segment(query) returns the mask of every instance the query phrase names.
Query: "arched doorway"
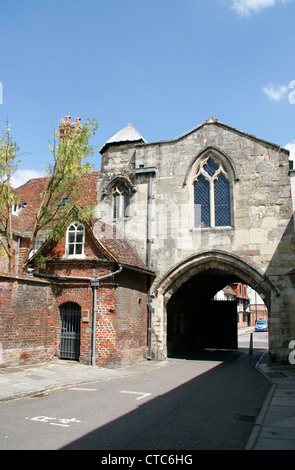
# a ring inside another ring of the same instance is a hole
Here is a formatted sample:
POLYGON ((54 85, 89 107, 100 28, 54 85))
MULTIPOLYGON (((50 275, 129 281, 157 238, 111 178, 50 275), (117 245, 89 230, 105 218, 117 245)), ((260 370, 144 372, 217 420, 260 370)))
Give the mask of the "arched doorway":
POLYGON ((155 296, 159 299, 162 295, 163 303, 164 323, 166 327, 166 354, 193 354, 206 348, 223 349, 237 349, 237 309, 236 302, 221 302, 212 300, 217 291, 232 283, 240 282, 249 285, 261 295, 271 314, 271 298, 273 294, 277 294, 276 288, 266 276, 244 260, 234 255, 217 250, 213 252, 207 252, 192 256, 183 261, 169 271, 156 285, 155 296))
POLYGON ((68 302, 60 306, 61 327, 60 344, 60 358, 63 359, 79 360, 80 352, 80 334, 81 312, 81 307, 77 304, 73 302, 68 302))

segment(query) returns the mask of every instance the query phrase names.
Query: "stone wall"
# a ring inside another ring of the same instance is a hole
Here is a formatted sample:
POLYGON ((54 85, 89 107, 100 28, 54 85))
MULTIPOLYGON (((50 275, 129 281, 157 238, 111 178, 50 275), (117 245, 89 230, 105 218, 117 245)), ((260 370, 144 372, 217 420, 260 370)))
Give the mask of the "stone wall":
MULTIPOLYGON (((271 356, 281 362, 288 356, 288 342, 293 339, 295 328, 295 288, 290 273, 295 266, 293 212, 289 169, 288 152, 275 145, 222 124, 212 118, 202 125, 178 139, 148 144, 113 146, 103 153, 102 172, 98 179, 99 191, 102 196, 96 212, 108 222, 112 220, 111 198, 106 194, 112 180, 119 175, 130 180, 135 189, 131 197, 129 217, 115 221, 127 238, 133 242, 143 257, 147 257, 147 225, 151 223, 152 253, 152 263, 157 275, 152 288, 154 313, 153 317, 154 351, 161 351, 159 358, 165 357, 166 318, 165 301, 158 294, 164 295, 161 286, 169 272, 173 271, 187 259, 218 250, 237 258, 249 268, 244 270, 242 280, 253 287, 254 272, 268 282, 269 289, 260 288, 260 293, 268 298, 270 321, 269 339, 271 356), (230 227, 194 228, 193 191, 193 181, 199 160, 207 155, 215 155, 224 166, 230 178, 231 186, 231 206, 232 222, 230 227), (136 172, 136 168, 156 168, 156 174, 152 181, 152 214, 148 221, 147 207, 149 174, 136 172)), ((230 266, 219 261, 218 270, 231 270, 230 266)), ((178 280, 179 286, 187 279, 181 274, 178 280)))

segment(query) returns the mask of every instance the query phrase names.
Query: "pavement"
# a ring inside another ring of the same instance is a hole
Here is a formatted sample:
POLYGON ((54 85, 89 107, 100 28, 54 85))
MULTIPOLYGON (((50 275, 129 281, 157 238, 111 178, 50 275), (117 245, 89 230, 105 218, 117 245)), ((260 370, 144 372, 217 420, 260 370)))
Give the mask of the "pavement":
POLYGON ((103 368, 96 366, 85 365, 77 362, 57 359, 53 359, 52 361, 31 365, 15 367, 0 368, 0 402, 14 400, 29 396, 43 394, 50 390, 50 391, 68 386, 78 385, 125 376, 132 375, 152 370, 163 366, 166 361, 146 361, 123 368, 113 369, 103 368))
POLYGON ((247 444, 246 450, 295 450, 295 365, 276 365, 270 364, 269 359, 268 351, 265 351, 256 365, 256 368, 270 380, 272 384, 271 388, 257 419, 247 444))
MULTIPOLYGON (((56 359, 46 363, 0 369, 0 402, 10 401, 33 395, 43 394, 50 390, 58 389, 68 386, 78 385, 140 373, 161 367, 168 362, 147 361, 124 368, 112 369, 88 366, 75 362, 56 359)), ((282 366, 269 364, 268 351, 264 352, 256 366, 256 367, 272 384, 270 391, 259 414, 247 444, 245 450, 295 450, 295 365, 288 365, 282 366)))

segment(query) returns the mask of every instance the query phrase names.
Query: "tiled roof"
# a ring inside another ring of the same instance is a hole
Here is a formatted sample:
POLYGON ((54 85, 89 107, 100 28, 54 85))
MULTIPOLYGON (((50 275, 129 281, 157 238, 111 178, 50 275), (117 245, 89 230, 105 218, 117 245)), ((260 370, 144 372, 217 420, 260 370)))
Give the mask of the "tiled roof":
POLYGON ((146 265, 131 243, 127 241, 118 229, 99 220, 95 223, 93 231, 96 239, 105 252, 115 261, 120 264, 127 267, 133 267, 138 269, 147 271, 152 274, 154 272, 146 266, 146 265))
POLYGON ((224 288, 223 291, 225 295, 230 295, 234 297, 236 297, 236 292, 229 286, 228 286, 224 288))
MULTIPOLYGON (((143 270, 152 274, 152 270, 148 269, 146 265, 134 248, 122 235, 116 228, 99 220, 94 223, 94 228, 88 227, 92 232, 93 239, 110 260, 127 267, 143 270)), ((45 190, 46 186, 47 178, 36 178, 29 181, 14 191, 21 197, 21 202, 26 204, 20 212, 18 216, 13 215, 13 223, 14 231, 24 236, 28 235, 32 231, 35 217, 40 203, 41 193, 45 190)), ((80 195, 75 202, 83 207, 96 204, 97 200, 97 177, 100 171, 91 171, 83 176, 79 189, 80 195)), ((47 249, 52 248, 52 243, 47 243, 47 249)))
MULTIPOLYGON (((20 187, 14 190, 20 197, 20 202, 26 205, 21 210, 18 215, 13 215, 13 231, 24 234, 32 231, 35 219, 35 217, 39 207, 41 198, 41 193, 46 189, 47 177, 39 178, 32 179, 20 187)), ((83 196, 77 198, 76 203, 84 207, 94 204, 96 204, 97 193, 96 186, 97 177, 100 172, 101 171, 95 170, 83 175, 81 183, 79 187, 80 192, 83 196)))

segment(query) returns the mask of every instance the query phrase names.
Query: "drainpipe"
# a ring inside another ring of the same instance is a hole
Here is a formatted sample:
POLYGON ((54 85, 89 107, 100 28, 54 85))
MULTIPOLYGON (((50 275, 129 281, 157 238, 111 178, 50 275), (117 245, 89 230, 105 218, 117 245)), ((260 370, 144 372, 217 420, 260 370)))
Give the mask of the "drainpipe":
POLYGON ((96 365, 95 353, 96 349, 96 322, 98 309, 97 308, 97 290, 100 284, 100 281, 116 275, 120 273, 123 269, 121 265, 119 265, 119 269, 116 271, 112 273, 93 279, 90 282, 92 288, 93 294, 93 312, 92 333, 92 352, 91 365, 94 366, 96 365))
POLYGON ((92 346, 91 363, 92 367, 96 365, 95 355, 96 347, 96 328, 97 310, 98 312, 97 305, 97 289, 100 285, 100 281, 114 276, 118 274, 122 271, 123 267, 119 263, 119 269, 116 271, 99 277, 93 278, 92 277, 70 276, 65 275, 63 276, 39 273, 33 270, 30 271, 30 273, 37 277, 41 277, 50 279, 55 280, 61 280, 65 279, 74 280, 89 281, 92 288, 93 296, 93 307, 92 305, 93 310, 92 315, 93 319, 92 324, 92 346))
POLYGON ((19 266, 20 250, 20 246, 21 238, 22 237, 18 236, 17 248, 17 252, 16 256, 17 260, 16 262, 15 271, 16 275, 18 275, 19 266))
POLYGON ((156 167, 140 167, 135 170, 136 175, 142 174, 146 174, 148 177, 148 184, 147 207, 147 251, 146 256, 147 266, 152 270, 151 247, 152 242, 153 244, 153 239, 151 238, 152 232, 152 226, 151 222, 153 221, 152 214, 152 201, 155 197, 152 194, 152 180, 156 173, 156 167))
MULTIPOLYGON (((156 167, 146 167, 142 166, 142 167, 136 169, 135 172, 136 175, 142 174, 146 174, 148 177, 148 184, 147 207, 147 245, 146 258, 147 266, 151 269, 153 269, 152 258, 152 253, 151 246, 154 240, 151 238, 152 232, 152 220, 153 222, 152 213, 152 201, 155 197, 152 193, 152 180, 156 173, 156 167)), ((152 354, 151 347, 152 325, 152 312, 153 310, 151 305, 150 287, 151 283, 149 278, 148 283, 147 308, 148 310, 148 325, 147 348, 147 358, 150 359, 152 354)))

